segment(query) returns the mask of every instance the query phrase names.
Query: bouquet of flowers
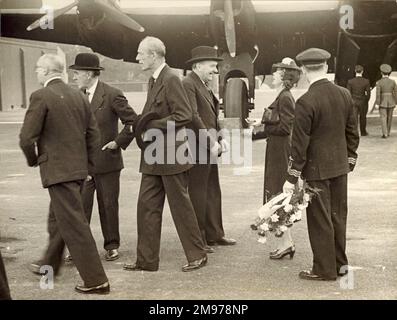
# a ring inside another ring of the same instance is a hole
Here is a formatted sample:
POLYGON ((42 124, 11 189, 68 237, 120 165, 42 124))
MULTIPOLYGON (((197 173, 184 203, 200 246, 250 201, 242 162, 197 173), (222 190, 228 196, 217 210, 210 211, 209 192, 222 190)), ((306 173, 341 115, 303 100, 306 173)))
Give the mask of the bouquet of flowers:
POLYGON ((275 196, 258 210, 258 216, 255 220, 255 223, 251 224, 251 229, 257 231, 259 236, 258 242, 265 243, 269 233, 275 233, 275 237, 282 237, 284 233, 288 228, 292 227, 294 223, 299 222, 302 218, 303 209, 306 209, 312 198, 317 194, 319 190, 311 188, 305 182, 302 189, 297 189, 291 194, 285 193, 281 193, 275 196))

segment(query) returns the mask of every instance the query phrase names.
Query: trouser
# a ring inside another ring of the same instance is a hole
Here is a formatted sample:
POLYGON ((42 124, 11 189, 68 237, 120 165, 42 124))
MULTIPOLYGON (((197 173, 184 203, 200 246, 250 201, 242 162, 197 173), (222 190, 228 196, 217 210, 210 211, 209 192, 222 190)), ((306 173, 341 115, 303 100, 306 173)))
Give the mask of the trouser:
POLYGON ((137 209, 138 240, 137 247, 137 259, 136 264, 144 269, 153 270, 157 270, 159 265, 159 258, 162 216, 166 194, 172 217, 180 240, 187 259, 190 262, 200 259, 206 256, 204 245, 192 203, 187 190, 188 184, 188 178, 187 171, 179 174, 164 176, 142 174, 141 182, 138 200, 137 209))
POLYGON ((309 181, 308 184, 314 188, 319 189, 319 193, 312 200, 307 209, 307 220, 309 237, 311 246, 313 253, 313 273, 328 279, 335 279, 342 266, 348 266, 348 260, 345 252, 346 244, 347 197, 347 175, 343 175, 338 177, 326 180, 316 181, 309 181))
POLYGON ((360 127, 360 132, 361 134, 365 134, 367 133, 366 128, 366 118, 368 111, 368 101, 365 99, 354 99, 354 107, 356 115, 357 120, 357 124, 358 122, 360 127))
POLYGON ((72 256, 76 267, 85 285, 89 287, 99 285, 104 283, 108 280, 99 257, 97 248, 84 212, 81 195, 82 181, 73 181, 53 185, 48 188, 51 200, 48 221, 49 242, 48 246, 40 265, 51 265, 56 276, 59 272, 63 259, 63 252, 66 244, 72 256))
POLYGON ((84 209, 88 221, 90 224, 92 213, 95 189, 97 193, 97 198, 98 208, 102 232, 104 239, 104 249, 107 250, 118 249, 120 245, 119 220, 119 203, 118 203, 120 188, 120 170, 103 174, 95 174, 90 181, 85 181, 83 188, 82 194, 84 209))
POLYGON ((4 264, 1 253, 0 251, 0 300, 11 300, 10 291, 9 287, 6 273, 4 264))
POLYGON ((379 107, 379 112, 381 120, 382 132, 383 135, 385 136, 389 136, 391 131, 392 122, 393 116, 394 107, 389 108, 379 107))
POLYGON ((188 188, 190 197, 195 211, 202 236, 205 243, 208 241, 216 241, 224 237, 224 232, 222 220, 222 215, 221 192, 219 181, 218 164, 197 164, 189 170, 189 186, 188 188))

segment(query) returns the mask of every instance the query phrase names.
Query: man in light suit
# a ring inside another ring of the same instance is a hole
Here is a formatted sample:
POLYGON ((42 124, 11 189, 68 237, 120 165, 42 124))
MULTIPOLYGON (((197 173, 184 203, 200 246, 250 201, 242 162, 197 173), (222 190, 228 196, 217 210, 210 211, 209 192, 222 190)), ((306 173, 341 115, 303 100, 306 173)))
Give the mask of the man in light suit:
POLYGON ((73 72, 73 79, 81 90, 85 91, 98 124, 101 135, 101 142, 102 148, 97 157, 94 169, 94 174, 85 182, 82 194, 85 212, 90 223, 92 213, 95 190, 97 195, 98 208, 102 232, 104 238, 105 260, 110 261, 118 259, 119 255, 118 249, 120 245, 119 220, 119 205, 118 201, 120 189, 120 175, 123 165, 121 149, 125 150, 134 138, 132 127, 137 115, 129 105, 127 100, 121 91, 99 80, 100 71, 104 69, 99 65, 99 59, 97 55, 90 53, 79 53, 75 59, 75 64, 69 67, 73 72), (119 134, 118 129, 119 118, 124 125, 123 129, 119 134))
POLYGON ((293 192, 299 177, 304 178, 311 187, 319 190, 317 195, 311 201, 307 209, 307 218, 309 238, 313 254, 313 262, 312 269, 300 272, 299 277, 308 280, 336 280, 337 276, 345 274, 349 265, 345 250, 346 246, 347 194, 347 174, 355 168, 359 138, 356 119, 353 107, 353 102, 349 91, 330 82, 326 77, 328 68, 327 61, 330 57, 330 53, 322 49, 312 48, 301 52, 296 58, 303 66, 303 71, 310 83, 309 90, 296 101, 294 127, 292 136, 291 155, 287 178, 283 188, 284 192, 293 192))
POLYGON ((187 141, 178 138, 185 131, 185 126, 192 121, 192 110, 180 79, 178 75, 165 63, 165 47, 161 40, 153 37, 147 37, 141 41, 138 50, 137 59, 142 66, 142 70, 148 70, 152 75, 150 79, 147 100, 140 119, 137 124, 136 133, 137 139, 141 136, 140 132, 141 128, 145 134, 145 141, 150 144, 141 152, 140 171, 142 175, 137 208, 138 239, 137 248, 137 258, 135 264, 125 264, 123 269, 133 271, 157 271, 159 267, 159 256, 162 215, 165 197, 167 197, 172 216, 188 262, 181 270, 186 272, 198 269, 206 265, 207 257, 192 203, 188 191, 188 171, 192 166, 192 161, 181 161, 178 150, 188 150, 187 141), (156 139, 152 143, 148 142, 152 133, 156 139), (155 119, 148 120, 150 115, 155 115, 155 119), (157 155, 155 159, 151 158, 153 153, 157 155))
POLYGON ((77 269, 85 284, 76 286, 75 290, 80 293, 88 293, 107 294, 111 289, 99 257, 96 245, 84 212, 81 190, 85 179, 92 169, 100 142, 100 137, 97 124, 86 99, 80 91, 71 88, 60 79, 65 65, 59 56, 51 54, 44 54, 38 61, 36 67, 37 78, 43 88, 36 91, 31 95, 29 108, 26 113, 20 136, 20 145, 26 157, 28 165, 32 167, 40 166, 40 171, 43 187, 48 189, 51 201, 48 220, 49 244, 43 258, 38 262, 31 265, 33 273, 40 274, 41 266, 52 266, 54 276, 58 274, 63 260, 63 252, 66 244, 72 255, 77 269))
POLYGON ((382 138, 386 139, 390 135, 393 116, 393 112, 396 105, 395 97, 397 96, 397 86, 394 80, 390 79, 389 76, 391 74, 392 70, 391 66, 387 64, 383 64, 379 67, 382 74, 382 78, 376 83, 376 100, 375 105, 379 106, 379 112, 381 120, 382 130, 382 138))
POLYGON ((208 245, 234 245, 237 241, 225 237, 222 220, 222 214, 221 193, 218 170, 217 157, 228 148, 225 140, 220 137, 218 142, 218 132, 220 129, 218 121, 219 107, 219 102, 209 86, 214 74, 217 73, 217 63, 223 59, 217 57, 217 51, 213 47, 202 46, 192 49, 192 57, 187 63, 192 64, 192 72, 183 80, 183 84, 193 111, 193 120, 190 126, 194 131, 196 138, 192 147, 196 162, 194 166, 189 172, 189 192, 197 217, 199 225, 206 247, 207 253, 211 253, 215 250, 208 245))
POLYGON ((352 96, 354 103, 354 108, 356 115, 357 119, 359 118, 361 136, 366 136, 369 134, 366 130, 366 117, 368 110, 368 102, 370 98, 371 92, 370 84, 369 80, 363 77, 364 68, 360 65, 356 65, 355 68, 356 76, 348 81, 347 88, 350 92, 352 96))
POLYGON ((6 273, 2 256, 0 251, 0 300, 11 300, 10 291, 9 287, 6 273))

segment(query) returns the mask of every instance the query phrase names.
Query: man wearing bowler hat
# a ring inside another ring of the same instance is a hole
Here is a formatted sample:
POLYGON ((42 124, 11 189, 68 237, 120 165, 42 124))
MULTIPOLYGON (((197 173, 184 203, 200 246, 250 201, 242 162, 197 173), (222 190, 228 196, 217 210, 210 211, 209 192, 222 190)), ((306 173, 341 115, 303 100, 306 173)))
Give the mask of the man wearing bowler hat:
POLYGON ((288 171, 287 180, 284 185, 283 191, 292 193, 300 175, 313 188, 318 189, 318 193, 312 200, 307 209, 307 218, 309 238, 313 254, 313 264, 311 270, 300 272, 299 277, 308 280, 333 280, 347 272, 348 262, 345 251, 346 243, 347 198, 347 173, 353 170, 356 163, 359 138, 355 114, 353 108, 353 102, 349 91, 330 82, 326 77, 328 68, 327 61, 331 55, 323 49, 310 48, 297 55, 296 60, 302 64, 302 69, 310 83, 308 91, 296 101, 294 128, 292 136, 291 155, 288 171))
POLYGON ((359 118, 361 136, 367 136, 368 134, 366 130, 366 117, 368 110, 368 102, 370 98, 371 91, 370 84, 369 80, 363 77, 364 68, 360 65, 356 65, 355 68, 356 76, 348 81, 347 88, 350 92, 352 96, 354 103, 354 110, 356 114, 357 119, 359 118))
POLYGON ((105 259, 111 261, 119 258, 118 249, 120 245, 119 222, 119 205, 120 173, 123 168, 121 149, 125 150, 134 138, 132 126, 137 116, 135 112, 129 105, 127 100, 121 91, 99 80, 100 71, 105 69, 100 66, 98 55, 90 53, 79 53, 75 59, 75 63, 68 68, 73 70, 73 79, 80 89, 84 91, 89 101, 91 109, 94 114, 98 124, 101 135, 101 149, 98 155, 93 174, 85 182, 82 193, 85 212, 89 222, 91 219, 94 195, 96 190, 101 227, 104 239, 105 259), (119 118, 124 125, 122 131, 118 133, 118 122, 119 118))
POLYGON ((386 138, 390 135, 392 122, 393 112, 396 105, 396 101, 395 98, 397 94, 397 87, 395 81, 389 78, 392 71, 391 66, 387 64, 383 64, 379 67, 382 74, 382 78, 376 83, 376 100, 375 105, 379 106, 379 112, 381 120, 382 132, 382 138, 386 138))
POLYGON ((195 156, 196 163, 189 172, 189 192, 195 211, 203 238, 206 245, 206 251, 210 253, 215 250, 208 245, 234 245, 236 241, 225 237, 222 221, 221 192, 219 178, 217 160, 218 156, 228 148, 226 141, 217 135, 220 129, 218 121, 219 108, 219 104, 218 100, 210 88, 210 84, 214 76, 217 72, 217 63, 223 59, 217 57, 217 50, 212 47, 204 46, 200 46, 192 49, 192 58, 186 62, 192 65, 192 72, 188 74, 183 81, 183 84, 193 111, 193 120, 190 126, 194 131, 196 139, 191 147, 195 156))

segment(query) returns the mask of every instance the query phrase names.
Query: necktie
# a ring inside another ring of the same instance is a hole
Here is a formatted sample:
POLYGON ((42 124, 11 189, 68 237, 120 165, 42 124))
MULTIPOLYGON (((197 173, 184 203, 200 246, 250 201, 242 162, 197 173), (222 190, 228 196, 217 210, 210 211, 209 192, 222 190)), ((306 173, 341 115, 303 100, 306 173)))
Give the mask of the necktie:
POLYGON ((148 91, 151 91, 153 87, 155 82, 155 79, 152 75, 149 80, 148 87, 148 91))

